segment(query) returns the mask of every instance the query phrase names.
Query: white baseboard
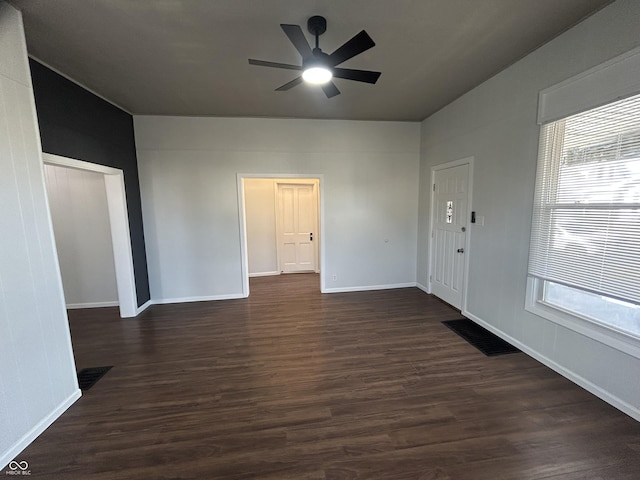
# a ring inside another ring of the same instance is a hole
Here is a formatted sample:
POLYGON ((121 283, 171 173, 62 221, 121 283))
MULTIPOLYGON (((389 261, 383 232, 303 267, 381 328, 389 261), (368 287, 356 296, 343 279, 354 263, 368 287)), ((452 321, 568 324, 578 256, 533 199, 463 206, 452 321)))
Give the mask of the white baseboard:
POLYGON ((138 315, 144 311, 153 304, 152 300, 150 299, 141 306, 138 307, 136 313, 136 315, 138 315))
POLYGON ((416 282, 411 282, 409 283, 392 284, 384 285, 361 286, 349 287, 325 288, 321 293, 340 293, 347 292, 370 291, 377 290, 394 289, 403 288, 416 287, 416 282))
POLYGON ((118 301, 111 301, 109 302, 95 302, 85 303, 67 304, 66 307, 68 309, 78 309, 93 308, 112 307, 119 306, 118 301))
POLYGON ((428 294, 432 294, 431 293, 428 288, 420 283, 418 283, 417 282, 416 287, 428 294))
POLYGON ((254 277, 273 276, 279 275, 282 273, 279 271, 271 271, 269 272, 265 272, 251 273, 250 272, 248 276, 251 278, 254 277))
POLYGON ((40 435, 58 418, 78 399, 81 397, 81 390, 77 389, 57 407, 37 424, 6 451, 0 454, 0 469, 4 468, 14 459, 30 444, 40 435))
POLYGON ((515 346, 527 354, 568 379, 634 419, 640 422, 640 409, 637 408, 598 386, 581 376, 527 346, 514 338, 498 329, 471 313, 465 310, 462 314, 515 346))
POLYGON ((166 304, 179 303, 196 302, 207 301, 226 300, 246 298, 247 295, 240 293, 238 294, 233 294, 206 296, 185 297, 179 298, 157 299, 153 299, 151 304, 166 304))

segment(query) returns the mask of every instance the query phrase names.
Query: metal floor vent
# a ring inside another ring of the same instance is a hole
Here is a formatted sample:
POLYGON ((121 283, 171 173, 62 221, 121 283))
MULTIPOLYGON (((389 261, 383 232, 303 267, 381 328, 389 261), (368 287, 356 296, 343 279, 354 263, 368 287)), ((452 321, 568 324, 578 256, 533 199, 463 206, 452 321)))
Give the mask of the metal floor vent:
POLYGON ((453 320, 443 321, 443 324, 479 350, 484 354, 488 356, 494 356, 520 352, 520 350, 491 332, 472 321, 468 319, 453 320))
POLYGON ((112 368, 112 366, 104 366, 100 367, 83 368, 78 374, 78 378, 79 388, 83 391, 89 390, 90 388, 112 368))

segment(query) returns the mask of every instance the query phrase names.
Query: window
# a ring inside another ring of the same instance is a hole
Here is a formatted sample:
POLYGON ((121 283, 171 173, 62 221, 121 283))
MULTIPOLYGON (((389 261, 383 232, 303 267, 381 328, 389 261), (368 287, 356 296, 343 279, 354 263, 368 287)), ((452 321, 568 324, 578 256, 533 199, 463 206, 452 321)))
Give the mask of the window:
POLYGON ((529 264, 530 283, 534 297, 529 309, 539 314, 540 308, 554 310, 553 315, 591 323, 617 333, 640 340, 640 94, 542 125, 541 132, 529 264))

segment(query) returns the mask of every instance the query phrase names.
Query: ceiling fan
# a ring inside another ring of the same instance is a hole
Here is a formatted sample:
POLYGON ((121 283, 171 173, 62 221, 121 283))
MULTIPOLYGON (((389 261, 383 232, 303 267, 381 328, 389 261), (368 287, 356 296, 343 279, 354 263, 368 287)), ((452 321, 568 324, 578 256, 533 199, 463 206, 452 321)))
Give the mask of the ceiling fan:
POLYGON ((249 64, 253 65, 301 71, 301 75, 276 89, 276 91, 286 91, 303 82, 320 85, 328 99, 341 93, 331 79, 338 78, 368 83, 375 84, 382 72, 341 68, 336 66, 375 46, 375 44, 369 35, 363 30, 349 40, 330 55, 323 52, 319 47, 319 38, 326 30, 326 19, 321 16, 312 16, 307 23, 308 31, 315 36, 315 49, 310 47, 299 25, 281 24, 281 27, 302 58, 302 65, 295 65, 250 59, 249 64))

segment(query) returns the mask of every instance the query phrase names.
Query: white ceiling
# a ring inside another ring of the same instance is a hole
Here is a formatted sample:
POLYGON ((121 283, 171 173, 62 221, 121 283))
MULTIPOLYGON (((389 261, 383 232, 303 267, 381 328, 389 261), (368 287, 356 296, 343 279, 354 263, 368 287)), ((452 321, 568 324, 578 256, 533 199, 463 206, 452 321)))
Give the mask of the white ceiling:
POLYGON ((133 114, 293 117, 420 121, 605 5, 612 0, 201 0, 8 0, 23 11, 29 54, 133 114), (336 79, 342 94, 328 100, 319 87, 300 85, 285 93, 273 90, 297 76, 297 72, 248 65, 247 58, 298 64, 301 58, 280 28, 279 23, 300 24, 306 34, 306 19, 315 14, 327 17, 327 31, 320 39, 320 47, 328 54, 364 28, 377 45, 340 66, 383 72, 376 85, 336 79))

